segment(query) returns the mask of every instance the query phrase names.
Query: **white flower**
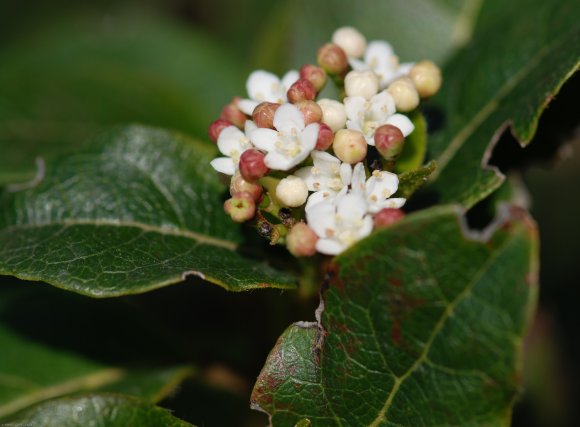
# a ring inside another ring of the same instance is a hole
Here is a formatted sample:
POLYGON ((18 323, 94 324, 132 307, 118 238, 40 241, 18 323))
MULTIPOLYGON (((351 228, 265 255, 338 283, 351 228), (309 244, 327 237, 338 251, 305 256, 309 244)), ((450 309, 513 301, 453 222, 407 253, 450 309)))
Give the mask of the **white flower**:
POLYGON ((297 107, 291 104, 284 104, 277 109, 275 113, 273 122, 276 130, 264 128, 255 128, 249 135, 250 139, 255 146, 259 149, 267 152, 264 162, 268 168, 275 170, 289 170, 303 161, 310 153, 315 148, 318 136, 319 126, 316 122, 305 126, 304 116, 297 107))
POLYGON ((406 75, 414 64, 410 63, 399 64, 398 58, 395 54, 391 45, 384 41, 370 41, 366 48, 363 61, 355 59, 349 59, 349 63, 354 70, 370 70, 376 73, 379 79, 380 89, 386 88, 391 81, 401 76, 406 75))
POLYGON ((229 175, 234 175, 239 166, 239 162, 241 154, 248 149, 253 147, 248 137, 251 132, 257 128, 253 121, 247 120, 245 123, 245 132, 240 131, 236 126, 228 126, 221 131, 217 141, 218 150, 227 157, 220 157, 215 159, 210 162, 211 166, 217 171, 229 175))
POLYGON ((250 99, 243 99, 238 102, 238 107, 246 114, 251 116, 256 106, 262 102, 283 103, 287 102, 287 92, 291 85, 299 79, 299 72, 295 70, 291 70, 280 79, 275 75, 269 72, 262 70, 257 70, 251 73, 246 83, 247 91, 250 99))
POLYGON ((385 208, 401 208, 407 200, 403 198, 390 198, 398 189, 399 180, 397 175, 391 172, 375 170, 367 181, 363 164, 360 163, 355 166, 352 177, 352 185, 351 193, 361 195, 366 202, 369 213, 374 214, 385 208))
POLYGON ((368 144, 374 146, 374 133, 377 127, 387 123, 388 118, 395 113, 395 104, 391 95, 387 91, 383 91, 375 95, 368 101, 361 96, 347 97, 344 101, 347 117, 346 127, 349 129, 357 130, 363 133, 368 144))
POLYGON ((379 87, 379 82, 376 74, 371 71, 359 71, 353 70, 346 75, 344 83, 346 95, 349 97, 356 96, 361 96, 366 99, 368 99, 377 94, 379 87))
POLYGON ((315 248, 323 254, 334 255, 338 254, 359 240, 369 235, 373 227, 373 221, 371 216, 367 214, 367 206, 363 197, 359 194, 347 194, 345 187, 338 196, 332 200, 319 202, 306 211, 307 223, 319 237, 315 248))
POLYGON ((351 182, 352 168, 349 164, 343 163, 337 158, 326 152, 320 151, 313 151, 311 155, 314 165, 301 168, 296 171, 295 175, 303 179, 309 191, 316 192, 308 198, 306 209, 318 202, 324 200, 329 199, 337 195, 339 191, 348 186, 351 182))

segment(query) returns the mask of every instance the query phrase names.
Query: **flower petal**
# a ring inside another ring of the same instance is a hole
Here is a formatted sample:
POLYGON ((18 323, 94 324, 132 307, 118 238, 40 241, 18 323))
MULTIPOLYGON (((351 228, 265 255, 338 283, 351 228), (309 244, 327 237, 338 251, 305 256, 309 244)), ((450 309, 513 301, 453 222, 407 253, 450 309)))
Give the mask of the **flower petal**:
POLYGON ((259 102, 249 99, 242 99, 238 101, 237 105, 240 110, 247 115, 252 116, 254 110, 259 103, 259 102))
POLYGON ((351 183, 352 193, 355 194, 364 194, 365 190, 365 186, 366 176, 363 163, 357 163, 354 168, 352 175, 351 183))
POLYGON ((319 123, 311 123, 302 131, 300 135, 300 139, 303 150, 307 150, 307 155, 303 157, 301 161, 305 159, 311 151, 313 151, 316 145, 318 137, 319 131, 319 123))
POLYGON ((250 132, 249 137, 252 142, 258 149, 266 151, 274 151, 276 142, 278 139, 278 133, 272 129, 262 128, 258 128, 250 132))
POLYGON ((286 92, 294 82, 295 83, 300 77, 300 75, 298 71, 294 70, 290 70, 282 77, 281 82, 282 86, 286 92))
POLYGON ((347 163, 341 163, 339 172, 342 182, 345 186, 350 185, 351 181, 352 181, 353 171, 351 165, 347 163))
POLYGON ((321 191, 318 191, 311 194, 308 199, 305 208, 306 212, 308 210, 318 203, 323 202, 327 202, 332 203, 337 194, 336 192, 329 190, 325 190, 321 191))
POLYGON ((291 104, 283 104, 275 111, 273 122, 275 127, 278 131, 290 133, 292 129, 296 129, 300 131, 305 128, 304 117, 298 108, 291 104))
POLYGON ((246 120, 244 126, 244 131, 247 137, 248 136, 249 138, 249 134, 253 131, 257 129, 258 129, 258 127, 253 120, 246 120))
MULTIPOLYGON (((278 170, 285 171, 290 169, 298 164, 301 160, 296 161, 296 158, 289 158, 280 153, 276 151, 270 151, 264 158, 264 162, 267 167, 273 170, 278 170)), ((307 152, 306 154, 304 157, 307 157, 307 152)))
POLYGON ((227 156, 231 157, 233 152, 241 153, 247 144, 242 144, 242 138, 246 138, 245 134, 236 127, 234 126, 228 126, 221 131, 218 138, 217 143, 218 148, 221 153, 227 156))
POLYGON ((407 137, 413 131, 415 127, 411 121, 407 116, 400 114, 394 114, 386 120, 386 124, 390 124, 399 128, 405 137, 407 137))
POLYGON ((380 124, 384 124, 387 119, 396 112, 396 109, 394 99, 391 94, 386 91, 382 91, 376 95, 371 98, 369 111, 371 116, 373 120, 380 124))
POLYGON ((335 216, 336 209, 333 203, 326 201, 322 201, 312 205, 306 211, 307 223, 320 238, 325 238, 334 233, 336 229, 335 216))
POLYGON ((359 96, 354 96, 352 97, 347 97, 344 99, 344 103, 347 116, 348 119, 357 122, 363 121, 367 101, 363 97, 359 96))
POLYGON ((210 165, 217 171, 223 173, 227 175, 234 175, 236 167, 233 160, 229 157, 221 157, 211 160, 210 165))
POLYGON ((337 255, 346 249, 346 246, 337 240, 325 238, 320 238, 316 243, 316 250, 322 254, 331 255, 337 255))
POLYGON ((269 72, 262 70, 257 70, 251 73, 246 83, 247 91, 251 99, 260 102, 268 101, 269 102, 276 102, 277 100, 273 93, 275 92, 280 84, 279 78, 275 75, 269 72))
POLYGON ((337 214, 345 221, 352 222, 356 222, 363 218, 367 211, 367 205, 362 195, 350 193, 341 198, 337 203, 337 214))
POLYGON ((402 207, 406 203, 406 199, 404 198, 389 198, 381 203, 379 208, 377 212, 380 210, 384 208, 395 208, 397 209, 402 207))

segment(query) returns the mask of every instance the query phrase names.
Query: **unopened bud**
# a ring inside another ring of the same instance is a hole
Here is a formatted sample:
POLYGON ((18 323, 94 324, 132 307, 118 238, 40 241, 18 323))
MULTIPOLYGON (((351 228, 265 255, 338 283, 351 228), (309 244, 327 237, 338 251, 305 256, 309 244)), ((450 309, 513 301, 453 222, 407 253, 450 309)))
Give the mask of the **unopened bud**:
POLYGON ((402 114, 394 114, 387 119, 385 123, 398 127, 405 137, 412 133, 415 127, 411 120, 406 116, 402 114))
POLYGON ((246 119, 246 115, 238 108, 237 104, 237 100, 235 97, 230 103, 223 108, 221 113, 220 118, 228 121, 237 127, 243 130, 245 123, 246 119))
POLYGON ((255 201, 260 200, 263 190, 262 186, 256 182, 248 182, 241 176, 240 172, 236 172, 236 174, 232 176, 230 183, 230 195, 244 192, 250 194, 255 201))
POLYGON ((292 207, 298 207, 304 204, 308 196, 308 189, 306 183, 300 178, 296 176, 290 175, 289 176, 281 180, 276 187, 276 196, 285 206, 292 207))
POLYGON ((425 60, 414 65, 409 72, 409 76, 413 82, 421 98, 427 98, 437 93, 440 88, 442 81, 441 71, 438 66, 431 61, 425 60))
POLYGON ((345 106, 340 102, 335 100, 327 99, 322 99, 318 101, 318 103, 322 110, 322 122, 327 124, 332 130, 334 132, 344 128, 346 123, 347 118, 345 106))
POLYGON ((360 162, 366 157, 367 151, 367 144, 363 134, 359 131, 348 129, 341 129, 335 135, 333 143, 333 149, 336 156, 342 161, 346 163, 353 164, 360 162))
POLYGON ((347 96, 361 96, 368 100, 378 92, 379 86, 379 79, 375 73, 367 70, 368 71, 352 71, 347 74, 345 78, 345 91, 347 96))
POLYGON ((281 105, 277 103, 266 102, 262 102, 254 109, 252 117, 256 125, 261 128, 274 128, 273 121, 275 112, 281 105))
POLYGON ((318 237, 312 229, 303 222, 299 222, 292 227, 286 237, 286 241, 287 247, 290 253, 297 257, 313 256, 316 252, 316 242, 318 241, 318 237))
POLYGON ((295 103, 300 101, 309 100, 315 100, 317 92, 313 84, 309 80, 301 78, 291 85, 287 93, 287 97, 290 103, 295 103))
POLYGON ((407 112, 414 110, 419 104, 419 95, 412 81, 409 77, 401 77, 390 84, 387 89, 395 101, 396 111, 407 112))
POLYGON ((322 90, 326 83, 327 79, 327 75, 325 71, 321 68, 315 65, 307 64, 302 66, 300 70, 300 78, 308 80, 312 83, 316 91, 319 92, 322 90))
POLYGON ((334 134, 331 128, 325 123, 321 123, 319 126, 319 132, 317 141, 315 149, 319 151, 325 151, 330 148, 333 142, 334 138, 334 134))
POLYGON ((239 167, 241 175, 246 181, 253 182, 268 174, 269 170, 264 161, 265 154, 257 149, 249 149, 244 151, 240 157, 239 167))
POLYGON ((320 106, 314 101, 310 100, 305 100, 303 101, 298 101, 295 105, 302 113, 304 117, 305 125, 322 121, 322 110, 320 106))
POLYGON ((405 139, 404 135, 398 127, 387 124, 379 127, 375 130, 374 136, 375 146, 383 158, 387 160, 396 160, 403 150, 405 139))
POLYGON ((254 200, 250 194, 243 192, 239 192, 234 194, 232 198, 227 200, 224 204, 224 211, 229 214, 233 221, 240 223, 247 221, 253 218, 256 212, 256 209, 254 200))
POLYGON ((327 73, 337 75, 343 75, 348 67, 348 61, 344 50, 337 45, 332 43, 327 43, 317 50, 317 59, 318 63, 327 73))
POLYGON ((387 227, 399 221, 405 217, 405 213, 401 209, 393 208, 384 208, 373 216, 374 223, 374 227, 378 229, 387 227))
POLYGON ((218 119, 211 123, 209 127, 208 132, 209 137, 214 143, 218 143, 217 142, 219 135, 223 129, 229 126, 233 126, 234 125, 230 122, 226 120, 222 119, 218 119))
POLYGON ((359 31, 352 27, 341 27, 335 31, 332 37, 332 42, 342 48, 348 57, 353 58, 357 58, 362 57, 366 49, 366 39, 359 31))

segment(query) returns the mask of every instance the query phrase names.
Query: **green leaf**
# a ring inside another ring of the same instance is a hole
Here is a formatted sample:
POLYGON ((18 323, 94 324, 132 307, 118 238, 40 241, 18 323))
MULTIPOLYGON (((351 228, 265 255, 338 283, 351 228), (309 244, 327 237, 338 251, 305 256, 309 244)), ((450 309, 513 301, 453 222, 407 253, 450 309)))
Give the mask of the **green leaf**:
POLYGON ((42 427, 71 427, 95 425, 106 427, 125 427, 129 426, 150 427, 191 427, 192 425, 175 417, 167 410, 156 406, 144 400, 122 395, 102 393, 94 393, 72 397, 66 397, 53 400, 40 404, 13 419, 9 420, 11 424, 24 423, 42 427))
POLYGON ((269 413, 275 427, 294 426, 300 419, 307 418, 316 426, 509 426, 511 407, 520 385, 520 355, 523 336, 536 298, 537 252, 537 230, 525 213, 514 208, 489 240, 466 235, 458 217, 458 208, 440 207, 413 214, 390 228, 376 233, 337 257, 330 269, 317 316, 319 323, 295 323, 283 334, 269 356, 252 393, 253 406, 269 413))
POLYGON ((242 89, 246 73, 228 52, 201 34, 155 18, 145 18, 135 11, 131 14, 109 13, 104 26, 102 12, 93 20, 79 17, 48 27, 42 27, 37 36, 22 38, 0 50, 0 154, 0 184, 32 176, 34 172, 34 159, 39 156, 49 158, 76 149, 105 126, 137 122, 149 125, 171 128, 202 138, 207 138, 207 125, 219 116, 220 108, 242 89))
POLYGON ((194 274, 232 291, 240 291, 266 287, 291 288, 296 284, 293 276, 271 269, 262 261, 254 261, 239 254, 236 250, 243 237, 241 228, 223 212, 223 186, 209 163, 215 154, 215 149, 174 133, 136 126, 102 134, 86 150, 60 159, 48 165, 43 179, 30 185, 8 186, 0 195, 0 273, 30 280, 43 280, 58 287, 94 297, 106 297, 140 293, 183 280, 186 275, 194 274))
POLYGON ((438 195, 441 202, 459 202, 469 208, 499 187, 504 178, 500 172, 487 164, 494 146, 502 132, 510 126, 513 135, 524 146, 530 142, 536 130, 540 115, 565 82, 578 68, 580 61, 580 2, 555 2, 533 1, 502 2, 498 0, 485 2, 482 12, 484 16, 494 15, 494 20, 486 20, 475 34, 473 42, 450 60, 444 68, 444 81, 441 93, 433 100, 432 109, 439 109, 445 116, 446 125, 430 138, 429 145, 432 156, 438 163, 437 179, 429 188, 438 195))
POLYGON ((410 170, 399 175, 399 186, 396 195, 398 197, 409 198, 419 189, 426 184, 429 177, 433 174, 437 167, 436 162, 432 161, 426 165, 418 169, 410 170))

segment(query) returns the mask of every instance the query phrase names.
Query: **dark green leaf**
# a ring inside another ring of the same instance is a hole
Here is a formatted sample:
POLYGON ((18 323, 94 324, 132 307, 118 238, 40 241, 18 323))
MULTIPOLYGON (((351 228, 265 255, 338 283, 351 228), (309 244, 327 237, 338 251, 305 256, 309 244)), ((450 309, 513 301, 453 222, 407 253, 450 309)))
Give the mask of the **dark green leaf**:
POLYGON ((436 169, 437 165, 435 161, 431 161, 426 165, 414 170, 410 170, 399 175, 399 186, 397 192, 397 197, 408 198, 426 183, 428 179, 436 169))
POLYGON ((192 425, 172 416, 170 412, 165 409, 156 406, 144 400, 122 395, 102 393, 94 393, 72 397, 66 397, 45 402, 29 410, 13 419, 9 420, 11 424, 22 423, 30 424, 36 427, 73 427, 95 425, 102 427, 127 427, 131 426, 140 427, 192 427, 192 425))
POLYGON ((318 315, 319 323, 296 323, 284 333, 272 351, 254 389, 252 399, 254 406, 270 413, 275 427, 294 426, 300 419, 307 418, 316 426, 509 426, 511 407, 520 384, 520 355, 523 336, 537 292, 537 232, 527 215, 515 207, 490 240, 466 236, 458 217, 457 208, 439 207, 413 214, 390 228, 376 233, 336 258, 330 270, 318 315))
POLYGON ((430 138, 429 145, 432 156, 438 163, 437 180, 430 186, 442 202, 459 202, 469 208, 499 187, 504 178, 498 170, 487 165, 494 144, 504 130, 510 127, 513 135, 525 146, 532 139, 542 112, 564 83, 578 69, 580 54, 580 2, 562 2, 526 1, 502 2, 498 1, 485 2, 482 12, 486 17, 491 13, 496 21, 486 21, 475 34, 473 42, 449 61, 444 69, 444 84, 441 92, 433 101, 432 108, 440 110, 445 116, 445 126, 430 138))
POLYGON ((232 59, 230 54, 201 34, 159 20, 138 18, 140 14, 133 12, 130 16, 117 13, 92 19, 78 17, 48 28, 42 26, 40 34, 9 45, 0 52, 0 172, 0 184, 33 174, 35 156, 49 157, 78 148, 86 139, 107 125, 116 125, 136 122, 179 130, 206 139, 208 124, 217 117, 222 106, 242 89, 246 72, 232 59))
POLYGON ((47 166, 44 179, 28 188, 24 186, 7 186, 0 196, 0 272, 29 280, 42 280, 59 287, 95 297, 106 297, 143 292, 180 281, 188 274, 198 275, 229 290, 238 291, 267 287, 292 288, 295 278, 268 267, 264 262, 253 261, 240 255, 236 249, 242 238, 241 229, 223 213, 222 196, 224 189, 208 162, 215 156, 215 149, 173 133, 141 127, 133 127, 104 134, 92 142, 85 151, 62 158, 47 166))

